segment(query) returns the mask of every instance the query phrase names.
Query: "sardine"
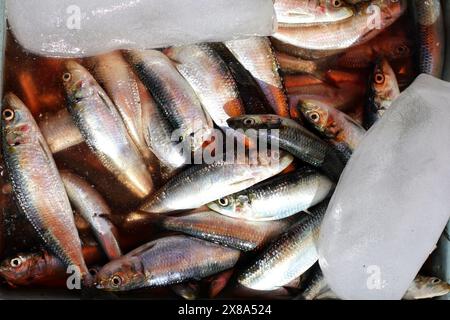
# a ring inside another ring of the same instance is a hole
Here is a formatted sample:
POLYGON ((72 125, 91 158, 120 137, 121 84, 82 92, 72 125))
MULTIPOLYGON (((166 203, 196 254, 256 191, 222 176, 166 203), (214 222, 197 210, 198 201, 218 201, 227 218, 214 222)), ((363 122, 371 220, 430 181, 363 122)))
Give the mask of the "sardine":
POLYGON ((273 36, 276 39, 284 43, 304 49, 317 50, 343 50, 369 41, 397 20, 406 11, 406 0, 390 1, 392 0, 373 0, 372 2, 360 5, 356 13, 350 18, 331 24, 323 24, 307 26, 281 26, 273 36), (377 19, 374 18, 376 13, 377 19))
POLYGON ((171 177, 175 172, 183 167, 188 161, 187 155, 183 154, 181 147, 178 141, 173 141, 172 136, 173 129, 161 110, 156 103, 143 84, 139 82, 139 88, 142 105, 142 118, 144 138, 147 146, 158 159, 160 163, 163 179, 164 181, 167 177, 171 177))
POLYGON ((239 161, 217 161, 210 164, 193 165, 178 175, 173 178, 162 188, 145 204, 141 208, 140 210, 155 213, 159 213, 198 208, 208 203, 228 195, 245 189, 254 185, 279 173, 289 166, 293 162, 293 157, 285 153, 280 155, 280 159, 276 160, 261 161, 257 159, 258 163, 253 164, 247 159, 241 163, 233 163, 239 161))
POLYGON ((62 171, 61 176, 69 199, 74 208, 89 224, 103 250, 108 258, 112 260, 119 258, 122 254, 119 244, 116 238, 117 234, 117 230, 110 220, 111 212, 109 207, 103 198, 90 184, 80 177, 67 171, 62 171))
POLYGON ((121 51, 116 51, 87 59, 87 63, 94 77, 103 88, 114 104, 127 129, 129 135, 138 149, 146 159, 151 157, 144 141, 142 122, 142 110, 138 86, 138 81, 137 77, 122 55, 121 51))
POLYGON ((335 147, 336 145, 343 144, 353 152, 365 136, 366 130, 349 116, 342 112, 328 105, 327 104, 309 101, 301 101, 298 106, 305 118, 324 138, 329 139, 335 147))
POLYGON ((313 170, 304 168, 298 171, 275 177, 243 191, 228 196, 208 204, 209 208, 222 214, 235 218, 253 221, 267 221, 283 219, 305 210, 318 204, 328 197, 334 189, 335 184, 325 176, 313 170))
POLYGON ((247 114, 261 114, 272 113, 273 111, 264 93, 250 72, 244 67, 227 47, 222 43, 215 43, 211 45, 227 65, 237 85, 240 97, 244 105, 246 115, 247 114))
POLYGON ((194 153, 202 148, 203 143, 209 139, 212 133, 213 127, 213 123, 210 117, 203 109, 198 98, 193 90, 188 83, 178 71, 168 57, 159 51, 151 50, 144 51, 127 51, 126 55, 129 61, 132 65, 143 83, 152 95, 171 125, 178 142, 189 142, 194 153))
POLYGON ((224 127, 228 126, 226 120, 229 118, 245 114, 245 110, 238 91, 237 86, 230 71, 225 63, 209 44, 199 44, 195 45, 168 48, 163 52, 174 62, 177 69, 189 83, 196 93, 202 104, 217 126, 224 127))
POLYGON ((318 239, 321 223, 328 205, 328 200, 309 210, 311 215, 305 215, 300 221, 274 242, 247 268, 239 275, 238 282, 244 286, 256 290, 274 290, 287 284, 300 276, 315 264, 318 259, 318 255, 316 243, 318 239))
POLYGON ((183 236, 171 236, 153 241, 136 249, 119 259, 111 262, 103 267, 97 275, 97 288, 110 291, 126 291, 136 289, 171 285, 194 279, 201 279, 233 267, 239 258, 240 254, 238 250, 224 247, 199 239, 183 236))
POLYGON ((252 132, 256 130, 261 138, 268 142, 277 143, 281 148, 295 156, 297 158, 311 165, 320 169, 331 178, 335 180, 339 179, 340 175, 343 171, 344 165, 333 147, 316 136, 293 120, 273 115, 251 115, 228 119, 229 126, 235 129, 241 129, 252 132))
POLYGON ((395 73, 386 58, 381 58, 376 64, 370 80, 369 94, 366 106, 365 119, 365 124, 366 128, 370 128, 376 121, 382 117, 385 111, 389 109, 393 102, 400 94, 400 90, 395 73))
POLYGON ((320 0, 316 1, 304 0, 275 0, 274 4, 277 20, 279 24, 309 24, 332 23, 349 18, 353 15, 353 11, 351 7, 346 4, 343 0, 320 0))
POLYGON ((261 247, 286 230, 290 225, 294 223, 295 219, 284 219, 279 221, 269 222, 256 222, 239 220, 224 216, 212 211, 207 211, 178 216, 173 216, 161 217, 159 224, 167 230, 182 232, 191 236, 237 249, 243 251, 251 251, 261 247))
POLYGON ((445 49, 445 29, 443 12, 440 0, 413 0, 413 9, 419 41, 419 60, 420 72, 429 74, 439 78, 442 76, 444 63, 445 49))
POLYGON ((225 44, 243 66, 250 72, 257 82, 263 92, 274 112, 278 115, 285 117, 289 117, 289 112, 286 93, 279 72, 279 67, 270 42, 268 38, 260 37, 253 37, 248 39, 228 41, 225 44))
POLYGON ((71 206, 52 155, 31 113, 21 100, 12 93, 8 93, 5 97, 2 115, 2 146, 4 159, 12 185, 13 191, 17 206, 32 224, 35 230, 47 248, 63 262, 65 266, 74 266, 78 267, 83 277, 88 280, 88 270, 82 255, 81 244, 75 224, 71 206))
MULTIPOLYGON (((46 251, 34 253, 19 254, 4 260, 0 263, 0 277, 6 280, 9 285, 13 287, 46 286, 54 284, 57 285, 66 285, 66 280, 69 275, 64 264, 60 259, 46 251)), ((83 248, 83 255, 87 264, 89 265, 97 263, 101 261, 101 252, 99 247, 95 246, 87 246, 83 248)), ((89 268, 89 272, 92 276, 92 268, 89 268)))
POLYGON ((63 76, 64 84, 69 102, 68 108, 74 121, 81 132, 88 146, 106 168, 131 192, 139 198, 144 198, 152 192, 153 186, 152 179, 140 154, 128 134, 125 126, 116 108, 105 92, 86 69, 74 61, 68 61, 66 65, 67 71, 63 76))

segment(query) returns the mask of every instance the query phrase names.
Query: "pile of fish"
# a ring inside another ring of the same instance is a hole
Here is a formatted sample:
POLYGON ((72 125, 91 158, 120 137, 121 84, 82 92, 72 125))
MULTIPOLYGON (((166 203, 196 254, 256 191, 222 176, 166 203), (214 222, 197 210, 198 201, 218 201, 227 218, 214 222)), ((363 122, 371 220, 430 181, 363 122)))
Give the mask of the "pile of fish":
MULTIPOLYGON (((64 71, 60 75, 60 85, 66 96, 66 106, 53 115, 40 116, 13 92, 6 93, 1 114, 2 156, 2 196, 3 219, 0 223, 0 251, 5 237, 18 238, 25 244, 35 236, 39 245, 28 245, 29 252, 22 252, 10 246, 4 250, 9 256, 0 264, 0 277, 12 287, 66 286, 68 266, 79 273, 82 288, 96 288, 102 291, 166 290, 187 299, 204 297, 334 299, 317 264, 316 242, 329 199, 347 162, 369 128, 378 120, 416 75, 414 57, 420 59, 420 71, 439 76, 442 71, 442 19, 439 1, 411 1, 414 5, 408 9, 417 15, 418 44, 407 33, 406 0, 334 1, 275 0, 275 7, 280 27, 271 38, 257 37, 220 43, 201 44, 155 50, 118 51, 82 60, 64 60, 64 71), (198 155, 213 157, 212 162, 196 161, 198 155), (5 230, 11 219, 20 224, 12 230, 5 230), (266 151, 257 147, 265 143, 270 145, 266 151), (226 143, 218 132, 228 137, 226 143)), ((419 275, 404 299, 429 298, 449 293, 450 286, 438 279, 419 275)))

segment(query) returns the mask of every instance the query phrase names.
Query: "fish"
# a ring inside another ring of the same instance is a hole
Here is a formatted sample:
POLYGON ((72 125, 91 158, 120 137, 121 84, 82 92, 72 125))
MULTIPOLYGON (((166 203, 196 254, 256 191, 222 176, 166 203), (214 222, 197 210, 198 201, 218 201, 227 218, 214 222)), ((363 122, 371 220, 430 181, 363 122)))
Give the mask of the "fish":
POLYGON ((369 95, 366 106, 365 119, 365 127, 368 129, 378 120, 382 117, 386 110, 390 108, 394 100, 397 99, 400 94, 400 90, 395 73, 386 58, 381 58, 376 64, 370 80, 369 95))
MULTIPOLYGON (((310 273, 308 277, 305 282, 301 285, 300 290, 300 294, 293 299, 297 300, 320 300, 320 297, 327 295, 327 297, 330 297, 332 292, 321 270, 320 266, 317 264, 311 268, 310 273)), ((336 295, 334 298, 339 299, 336 295)))
MULTIPOLYGON (((272 221, 286 218, 312 207, 320 203, 330 195, 335 188, 335 184, 327 177, 311 169, 305 168, 287 174, 283 174, 258 184, 248 189, 225 197, 208 204, 209 208, 224 215, 242 220, 254 221, 272 221)), ((239 223, 246 223, 243 221, 239 223)))
POLYGON ((353 16, 347 19, 332 23, 307 26, 280 26, 277 31, 273 36, 276 40, 289 45, 305 49, 327 51, 345 50, 349 48, 366 42, 372 39, 376 36, 384 29, 393 24, 406 10, 407 4, 406 0, 390 1, 392 0, 374 0, 369 3, 361 4, 353 16), (374 14, 378 15, 375 20, 374 14))
POLYGON ((12 93, 7 93, 4 99, 1 120, 3 156, 12 186, 15 201, 21 213, 25 215, 48 250, 58 257, 67 266, 77 266, 86 285, 89 285, 90 279, 87 266, 83 258, 80 239, 75 224, 72 209, 62 181, 50 150, 37 124, 29 110, 17 96, 12 93))
POLYGON ((298 106, 308 123, 309 123, 325 138, 330 140, 333 145, 337 146, 341 144, 348 148, 352 152, 357 148, 366 134, 366 130, 359 124, 346 114, 324 103, 320 103, 306 100, 300 102, 298 106))
POLYGON ((367 43, 351 48, 335 57, 334 58, 333 65, 338 68, 345 68, 358 69, 369 68, 376 62, 379 57, 384 57, 391 62, 411 58, 414 52, 414 42, 405 34, 395 34, 391 27, 384 31, 384 32, 367 43))
POLYGON ((169 58, 161 52, 154 50, 132 50, 125 53, 127 58, 142 81, 171 125, 173 132, 173 138, 180 143, 188 143, 194 153, 201 149, 203 145, 211 136, 213 129, 213 122, 209 115, 205 112, 199 100, 194 91, 189 84, 178 71, 169 58))
POLYGON ((129 190, 132 194, 141 199, 147 197, 153 190, 153 181, 144 161, 135 145, 129 136, 126 128, 116 108, 105 92, 87 70, 82 66, 74 61, 67 61, 66 66, 66 71, 63 75, 63 81, 69 103, 68 108, 74 122, 80 130, 86 143, 105 168, 114 175, 119 182, 129 190))
POLYGON ((87 64, 97 82, 101 85, 114 104, 125 126, 130 137, 144 158, 147 159, 151 157, 144 141, 142 121, 142 110, 141 101, 138 88, 138 81, 137 77, 122 55, 120 50, 92 57, 87 59, 87 64))
POLYGON ((147 288, 171 285, 195 279, 201 279, 231 268, 235 265, 241 255, 239 251, 202 240, 185 236, 169 236, 148 243, 134 250, 120 258, 105 265, 97 274, 97 289, 109 291, 127 291, 142 288, 147 288))
POLYGON ((217 126, 224 127, 228 126, 226 121, 228 118, 245 114, 245 109, 240 97, 236 82, 226 64, 210 44, 197 44, 188 46, 172 47, 163 51, 174 62, 177 69, 189 83, 196 93, 200 101, 217 126))
POLYGON ((264 291, 275 290, 286 285, 300 276, 314 265, 318 260, 317 243, 319 235, 321 223, 328 205, 328 200, 309 210, 310 215, 305 215, 296 225, 292 226, 289 230, 267 247, 268 248, 238 275, 238 282, 245 287, 255 290, 260 290, 264 291))
POLYGON ((44 116, 38 123, 40 129, 52 153, 56 154, 63 151, 80 144, 84 142, 84 139, 80 131, 73 122, 68 110, 64 108, 54 114, 44 116))
POLYGON ((277 20, 280 25, 289 24, 309 24, 332 23, 346 19, 353 15, 353 9, 342 0, 332 1, 334 0, 320 0, 316 1, 304 0, 274 0, 274 6, 277 20))
POLYGON ((227 47, 222 43, 214 43, 210 44, 215 51, 223 60, 227 65, 234 79, 245 109, 245 114, 260 114, 273 113, 273 110, 270 105, 262 90, 250 72, 244 67, 227 47))
POLYGON ((62 171, 60 174, 70 201, 74 208, 89 224, 89 225, 107 257, 111 260, 119 258, 122 254, 117 238, 118 231, 114 225, 110 221, 111 211, 108 205, 100 194, 86 181, 80 177, 68 171, 62 171))
POLYGON ((288 167, 293 161, 293 157, 286 153, 282 153, 278 160, 274 161, 261 158, 256 160, 254 165, 250 159, 246 159, 241 163, 239 159, 231 161, 223 160, 191 166, 184 171, 172 178, 143 205, 140 210, 152 213, 160 213, 199 208, 204 205, 215 200, 250 187, 255 184, 271 177, 279 173, 288 167))
POLYGON ((442 5, 440 0, 429 0, 425 1, 417 0, 413 0, 413 14, 415 19, 416 29, 419 41, 419 65, 420 73, 424 73, 429 74, 438 78, 441 78, 443 71, 445 55, 445 49, 446 45, 445 40, 445 29, 442 5))
POLYGON ((159 225, 168 230, 180 232, 198 238, 243 251, 251 251, 260 248, 279 235, 295 222, 295 218, 269 222, 258 222, 237 220, 226 216, 221 215, 213 211, 206 211, 191 213, 180 216, 163 216, 159 218, 159 225))
POLYGON ((269 39, 264 37, 252 37, 247 39, 235 40, 225 42, 225 46, 231 51, 236 58, 250 73, 255 79, 273 110, 278 116, 289 117, 289 111, 286 94, 281 77, 279 73, 279 67, 269 39))
POLYGON ((253 134, 256 131, 261 139, 272 143, 276 143, 282 149, 288 152, 297 158, 312 166, 318 168, 334 180, 338 179, 343 170, 344 165, 333 147, 315 135, 293 120, 273 115, 248 115, 229 119, 228 122, 231 128, 244 130, 253 134))
MULTIPOLYGON (((69 275, 66 271, 67 269, 63 262, 58 258, 47 251, 40 251, 32 253, 21 253, 17 254, 12 257, 4 259, 0 264, 0 276, 12 287, 48 286, 65 286, 66 280, 69 275)), ((85 246, 83 249, 83 255, 86 262, 89 265, 97 263, 101 261, 101 252, 99 247, 95 246, 85 246)), ((89 272, 92 276, 93 269, 89 268, 89 272)))
POLYGON ((140 92, 142 107, 142 118, 144 139, 147 146, 159 161, 161 171, 162 179, 166 180, 171 177, 188 163, 189 161, 188 155, 184 154, 182 149, 177 141, 173 141, 172 136, 173 129, 171 125, 164 115, 162 111, 157 105, 153 98, 142 83, 139 83, 138 87, 140 92))
POLYGON ((403 298, 405 300, 411 300, 428 299, 442 296, 446 295, 450 293, 450 284, 438 278, 434 277, 430 277, 418 275, 408 289, 406 293, 403 298))

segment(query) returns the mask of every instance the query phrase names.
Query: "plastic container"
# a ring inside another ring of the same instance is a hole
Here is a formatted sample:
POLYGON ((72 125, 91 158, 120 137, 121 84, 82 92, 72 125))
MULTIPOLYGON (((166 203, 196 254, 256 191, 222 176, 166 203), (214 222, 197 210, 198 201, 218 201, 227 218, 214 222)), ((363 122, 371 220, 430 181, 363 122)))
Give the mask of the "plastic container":
MULTIPOLYGON (((79 293, 75 291, 73 292, 61 289, 56 290, 32 289, 9 289, 0 285, 0 300, 5 299, 80 299, 79 293)), ((439 242, 437 250, 432 254, 431 265, 425 267, 428 271, 444 280, 450 283, 450 239, 448 234, 450 229, 450 222, 447 226, 446 231, 439 242)), ((0 89, 0 96, 3 96, 3 76, 6 20, 5 15, 5 0, 0 0, 0 89)), ((446 62, 444 79, 450 82, 450 1, 443 1, 445 8, 445 13, 447 36, 447 45, 446 62)), ((135 297, 135 294, 131 293, 124 296, 130 298, 135 297)), ((446 300, 450 300, 450 295, 439 298, 446 300)), ((139 293, 138 298, 144 298, 146 297, 139 293)))

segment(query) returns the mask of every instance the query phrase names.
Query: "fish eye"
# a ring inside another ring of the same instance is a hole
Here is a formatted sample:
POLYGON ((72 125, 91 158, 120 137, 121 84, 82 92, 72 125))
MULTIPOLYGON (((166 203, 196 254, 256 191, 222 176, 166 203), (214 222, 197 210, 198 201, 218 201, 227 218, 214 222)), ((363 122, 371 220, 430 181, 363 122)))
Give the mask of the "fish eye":
POLYGON ((437 278, 433 278, 431 282, 433 285, 439 284, 441 281, 441 280, 437 278))
POLYGON ((383 84, 385 82, 385 78, 383 74, 381 73, 377 73, 375 76, 374 81, 375 79, 375 83, 379 84, 383 84))
POLYGON ((4 120, 6 121, 10 121, 14 119, 15 115, 14 111, 10 109, 5 109, 2 114, 4 120))
POLYGON ((98 272, 96 269, 92 268, 88 270, 90 275, 92 276, 96 276, 98 272))
POLYGON ((396 48, 397 53, 402 55, 407 53, 408 51, 409 53, 409 48, 405 45, 403 45, 396 48))
POLYGON ((120 276, 116 275, 112 277, 110 281, 112 287, 117 288, 122 284, 122 278, 120 276))
POLYGON ((62 78, 64 82, 67 82, 71 80, 72 78, 72 77, 71 73, 67 72, 63 74, 62 78))
POLYGON ((316 112, 312 112, 314 113, 311 113, 309 117, 310 117, 310 118, 314 123, 318 123, 320 119, 320 114, 316 112))
POLYGON ((182 136, 181 135, 178 139, 179 144, 180 143, 184 141, 184 137, 182 136))
POLYGON ((244 125, 249 126, 250 126, 255 124, 255 120, 252 118, 247 118, 243 121, 244 125))
POLYGON ((343 4, 341 0, 334 0, 333 2, 332 0, 332 5, 336 8, 338 8, 342 6, 343 4))
POLYGON ((228 198, 222 198, 218 200, 219 205, 223 207, 227 207, 229 205, 230 201, 229 202, 228 198))
POLYGON ((11 267, 16 268, 20 267, 22 263, 22 260, 19 257, 11 259, 10 263, 11 267))

